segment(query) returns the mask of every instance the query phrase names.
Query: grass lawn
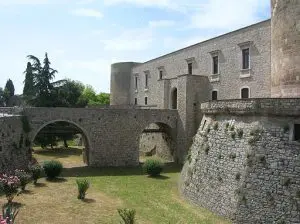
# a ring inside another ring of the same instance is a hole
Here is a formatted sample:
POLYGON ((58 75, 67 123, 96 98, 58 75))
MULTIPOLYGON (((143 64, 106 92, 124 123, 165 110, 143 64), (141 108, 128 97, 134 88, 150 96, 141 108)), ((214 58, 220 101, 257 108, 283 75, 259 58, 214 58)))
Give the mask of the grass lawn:
MULTIPOLYGON (((142 174, 140 167, 136 168, 89 168, 82 165, 80 153, 76 154, 72 149, 69 153, 65 152, 52 152, 38 153, 34 155, 40 162, 54 158, 66 162, 67 168, 64 169, 62 178, 54 182, 48 182, 43 178, 39 180, 39 186, 35 187, 31 184, 28 185, 28 190, 14 199, 20 206, 20 212, 16 221, 21 224, 30 224, 34 223, 43 224, 61 224, 104 223, 120 223, 120 219, 117 213, 117 208, 131 208, 136 209, 136 215, 137 223, 145 223, 162 224, 167 223, 176 224, 197 224, 216 224, 231 223, 219 217, 204 209, 195 207, 185 201, 178 195, 177 186, 177 181, 179 177, 180 168, 174 165, 167 165, 162 177, 156 179, 148 177, 142 174), (87 193, 87 198, 84 202, 77 199, 77 187, 75 181, 78 178, 86 178, 91 181, 91 186, 87 193), (79 166, 73 166, 77 163, 79 166)), ((0 198, 1 204, 5 201, 5 198, 0 198)))

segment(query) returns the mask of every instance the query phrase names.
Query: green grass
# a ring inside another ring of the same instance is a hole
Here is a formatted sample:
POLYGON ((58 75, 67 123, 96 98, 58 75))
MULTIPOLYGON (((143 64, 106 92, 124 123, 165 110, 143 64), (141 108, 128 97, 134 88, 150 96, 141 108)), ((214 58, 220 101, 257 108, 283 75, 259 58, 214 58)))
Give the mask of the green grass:
MULTIPOLYGON (((117 211, 118 208, 130 208, 136 210, 137 223, 145 223, 162 224, 166 223, 177 224, 202 224, 230 223, 224 219, 217 216, 205 209, 196 207, 185 201, 179 196, 177 182, 179 177, 180 167, 173 164, 168 164, 164 173, 158 178, 150 178, 143 174, 141 167, 133 168, 110 168, 70 167, 64 169, 62 176, 64 178, 54 182, 46 182, 44 178, 41 181, 41 187, 28 186, 29 193, 18 196, 15 200, 21 204, 21 210, 16 222, 25 224, 28 223, 71 223, 97 223, 101 224, 110 223, 120 223, 120 218, 117 211), (91 184, 90 188, 87 192, 86 201, 77 200, 77 190, 76 179, 79 177, 83 177, 88 179, 91 184)), ((53 152, 35 154, 36 158, 41 161, 59 157, 59 153, 53 152)), ((67 156, 63 156, 60 160, 67 160, 75 164, 81 154, 74 154, 67 156)))

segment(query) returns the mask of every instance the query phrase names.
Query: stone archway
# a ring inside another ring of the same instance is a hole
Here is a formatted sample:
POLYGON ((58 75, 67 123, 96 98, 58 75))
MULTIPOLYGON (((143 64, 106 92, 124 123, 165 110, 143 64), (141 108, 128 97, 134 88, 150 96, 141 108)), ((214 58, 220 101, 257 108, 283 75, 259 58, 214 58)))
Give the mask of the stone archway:
POLYGON ((139 149, 140 161, 143 162, 147 157, 156 156, 161 158, 167 162, 172 162, 176 161, 176 135, 173 129, 168 125, 164 123, 159 122, 155 122, 150 124, 144 128, 139 137, 138 141, 139 149))
MULTIPOLYGON (((73 126, 74 130, 74 134, 81 134, 84 147, 82 152, 83 162, 87 165, 89 165, 90 161, 89 159, 90 155, 89 156, 90 152, 91 142, 88 133, 83 127, 76 123, 72 121, 64 119, 61 119, 57 120, 53 120, 46 122, 39 127, 38 129, 33 132, 31 139, 31 143, 33 143, 40 133, 42 133, 46 128, 46 134, 49 129, 48 127, 54 124, 63 123, 73 126)), ((53 130, 53 133, 57 132, 55 131, 59 132, 59 130, 53 130)))

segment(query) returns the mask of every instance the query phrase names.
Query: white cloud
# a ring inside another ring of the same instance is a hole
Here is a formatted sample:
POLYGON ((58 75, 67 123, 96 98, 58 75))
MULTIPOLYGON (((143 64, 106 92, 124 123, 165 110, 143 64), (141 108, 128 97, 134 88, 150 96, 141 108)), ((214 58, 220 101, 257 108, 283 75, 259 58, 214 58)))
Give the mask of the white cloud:
POLYGON ((191 15, 191 27, 195 28, 206 29, 212 29, 233 30, 256 22, 260 20, 257 12, 261 9, 269 7, 269 0, 226 0, 228 1, 220 0, 210 0, 205 4, 196 10, 196 12, 191 15))
POLYGON ((100 40, 104 45, 104 49, 106 50, 119 51, 140 51, 149 48, 153 40, 153 34, 151 29, 132 29, 130 30, 126 30, 122 32, 114 38, 112 38, 100 40))
POLYGON ((149 26, 153 28, 166 27, 174 26, 176 24, 175 21, 169 20, 158 20, 156 21, 149 21, 149 26))
POLYGON ((73 14, 77 16, 81 16, 90 17, 102 18, 103 16, 103 14, 99 11, 93 9, 81 8, 80 9, 76 9, 70 12, 73 14))

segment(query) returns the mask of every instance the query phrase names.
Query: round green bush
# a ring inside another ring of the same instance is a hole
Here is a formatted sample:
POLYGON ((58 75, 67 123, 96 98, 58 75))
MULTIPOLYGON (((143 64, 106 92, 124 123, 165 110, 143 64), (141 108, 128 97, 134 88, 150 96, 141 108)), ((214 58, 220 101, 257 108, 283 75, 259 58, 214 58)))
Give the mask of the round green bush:
POLYGON ((57 177, 61 174, 63 167, 62 163, 58 161, 52 160, 50 161, 45 161, 43 165, 43 168, 46 175, 48 179, 53 179, 57 177))
POLYGON ((158 159, 152 158, 151 159, 147 159, 143 165, 143 169, 145 173, 146 173, 150 176, 155 177, 155 176, 159 176, 162 171, 163 171, 163 167, 164 165, 162 161, 158 159))

